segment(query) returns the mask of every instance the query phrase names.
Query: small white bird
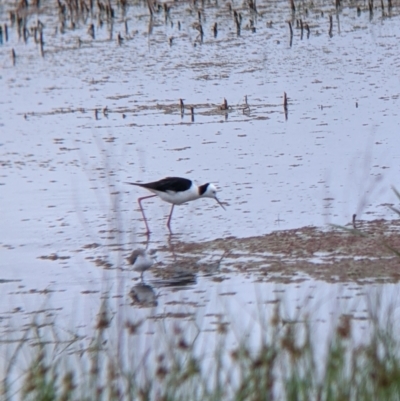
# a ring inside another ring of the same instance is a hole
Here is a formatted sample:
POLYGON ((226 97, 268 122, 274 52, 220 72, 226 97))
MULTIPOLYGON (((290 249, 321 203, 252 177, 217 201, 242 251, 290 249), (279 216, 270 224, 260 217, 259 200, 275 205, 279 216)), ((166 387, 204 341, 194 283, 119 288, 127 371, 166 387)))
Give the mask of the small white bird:
POLYGON ((217 197, 217 189, 213 184, 208 183, 198 186, 192 181, 188 179, 179 177, 168 177, 158 181, 147 183, 126 183, 132 185, 139 186, 148 190, 154 194, 149 196, 138 198, 138 202, 143 216, 148 235, 150 232, 141 202, 143 200, 158 196, 165 201, 172 204, 172 205, 167 224, 168 230, 172 233, 170 226, 172 214, 175 206, 204 197, 212 198, 216 200, 221 207, 225 209, 223 205, 217 197))
POLYGON ((148 254, 146 250, 140 249, 138 249, 133 251, 131 255, 127 258, 128 264, 132 265, 132 269, 136 271, 141 273, 141 279, 143 279, 143 273, 152 267, 154 263, 154 259, 148 254))

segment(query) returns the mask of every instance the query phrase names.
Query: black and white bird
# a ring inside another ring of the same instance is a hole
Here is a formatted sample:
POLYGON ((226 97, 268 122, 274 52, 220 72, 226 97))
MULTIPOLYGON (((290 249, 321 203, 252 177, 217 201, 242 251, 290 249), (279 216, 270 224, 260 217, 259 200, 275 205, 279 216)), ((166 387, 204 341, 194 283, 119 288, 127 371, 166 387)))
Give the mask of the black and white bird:
POLYGON ((148 235, 150 232, 141 202, 142 200, 151 198, 157 196, 166 202, 171 203, 172 205, 167 224, 168 230, 172 233, 170 225, 173 211, 175 205, 179 205, 187 202, 206 197, 215 199, 221 207, 225 210, 224 206, 217 197, 217 189, 213 184, 208 183, 198 186, 192 181, 186 178, 174 177, 168 177, 158 181, 147 183, 128 183, 126 184, 135 185, 147 189, 155 195, 153 195, 138 198, 138 202, 143 216, 148 235))

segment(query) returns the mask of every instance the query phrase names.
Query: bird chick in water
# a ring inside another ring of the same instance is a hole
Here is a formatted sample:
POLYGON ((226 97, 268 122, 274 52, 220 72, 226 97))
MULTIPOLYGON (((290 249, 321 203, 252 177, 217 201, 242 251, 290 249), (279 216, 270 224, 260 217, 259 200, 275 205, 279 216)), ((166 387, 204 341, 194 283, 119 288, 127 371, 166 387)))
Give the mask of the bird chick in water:
POLYGON ((143 280, 143 274, 144 272, 152 267, 154 263, 154 259, 148 254, 146 250, 140 249, 138 249, 133 251, 131 255, 127 258, 128 263, 132 266, 132 269, 136 271, 141 273, 141 277, 143 280))

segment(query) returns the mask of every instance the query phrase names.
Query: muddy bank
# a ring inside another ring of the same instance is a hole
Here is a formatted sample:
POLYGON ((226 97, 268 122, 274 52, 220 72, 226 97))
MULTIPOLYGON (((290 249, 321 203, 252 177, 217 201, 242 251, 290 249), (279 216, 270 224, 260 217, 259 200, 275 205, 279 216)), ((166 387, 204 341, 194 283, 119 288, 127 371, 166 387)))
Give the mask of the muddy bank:
POLYGON ((357 221, 357 233, 330 226, 324 230, 314 227, 306 227, 292 230, 278 231, 265 235, 246 238, 228 238, 200 243, 170 242, 169 247, 164 247, 159 250, 171 253, 171 262, 160 262, 154 270, 154 275, 165 277, 177 271, 213 273, 213 280, 222 280, 226 274, 236 270, 255 277, 256 281, 290 282, 307 280, 309 276, 315 279, 331 282, 356 282, 362 284, 369 283, 398 282, 400 277, 400 259, 392 249, 400 250, 400 220, 379 220, 370 221, 357 221), (208 254, 216 255, 208 262, 200 262, 208 254))

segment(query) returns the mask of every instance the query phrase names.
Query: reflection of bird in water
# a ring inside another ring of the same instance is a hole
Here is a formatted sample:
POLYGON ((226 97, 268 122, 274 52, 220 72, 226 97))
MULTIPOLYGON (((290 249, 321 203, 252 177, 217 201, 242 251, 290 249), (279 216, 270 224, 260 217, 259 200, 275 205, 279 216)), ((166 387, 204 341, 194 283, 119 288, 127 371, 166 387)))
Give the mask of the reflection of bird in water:
POLYGON ((187 271, 169 271, 160 279, 151 280, 151 284, 158 288, 168 287, 174 290, 178 290, 189 289, 193 288, 197 281, 197 277, 195 273, 187 271))
POLYGON ((178 260, 173 261, 175 262, 165 264, 161 261, 162 268, 156 274, 157 278, 151 280, 152 285, 157 288, 168 287, 174 291, 178 290, 193 289, 197 282, 197 276, 200 274, 204 276, 211 276, 216 274, 220 269, 221 264, 223 260, 230 252, 224 251, 217 261, 210 263, 203 260, 196 260, 192 257, 181 256, 178 260))
POLYGON ((139 283, 131 288, 129 295, 132 298, 133 304, 138 304, 142 306, 146 306, 149 307, 153 306, 157 306, 157 296, 153 288, 149 285, 143 283, 139 283))
POLYGON ((143 280, 143 273, 147 270, 151 268, 154 263, 154 259, 150 256, 146 250, 140 249, 138 249, 133 251, 131 255, 127 258, 128 264, 132 265, 132 269, 136 271, 141 273, 141 277, 143 280))

